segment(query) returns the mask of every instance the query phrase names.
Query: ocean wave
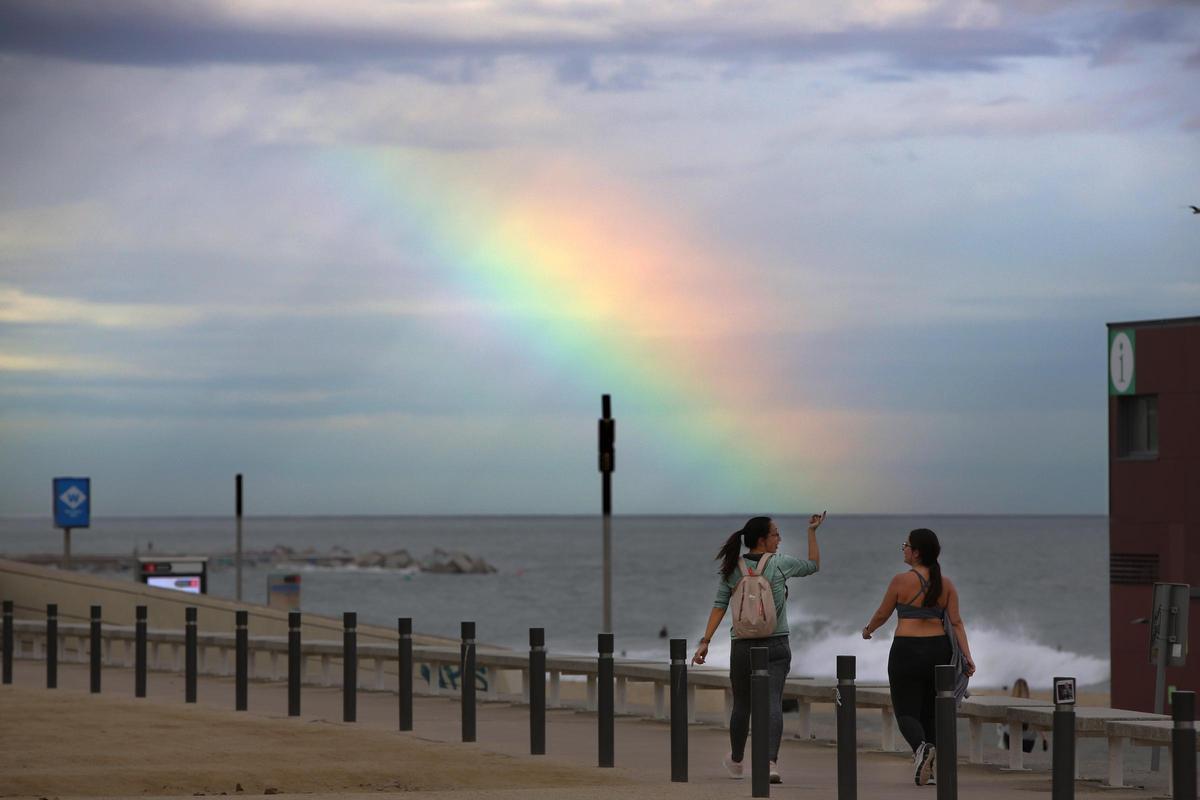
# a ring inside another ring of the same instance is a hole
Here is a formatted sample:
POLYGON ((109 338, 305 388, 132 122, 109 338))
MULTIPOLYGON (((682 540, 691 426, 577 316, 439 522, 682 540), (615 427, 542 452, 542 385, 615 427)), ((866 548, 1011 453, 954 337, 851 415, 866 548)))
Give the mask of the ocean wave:
MULTIPOLYGON (((978 668, 971 685, 981 688, 998 688, 1011 686, 1016 679, 1023 676, 1033 689, 1049 689, 1055 676, 1075 677, 1080 687, 1100 685, 1111 679, 1109 659, 1063 649, 1040 641, 1023 628, 1004 628, 982 623, 968 629, 972 655, 978 668)), ((871 640, 863 640, 859 630, 848 630, 829 620, 809 617, 792 624, 792 674, 819 677, 834 676, 837 655, 856 656, 857 678, 860 682, 886 682, 891 639, 890 631, 876 632, 871 640)), ((707 664, 721 668, 728 668, 730 641, 723 631, 710 646, 707 664)))

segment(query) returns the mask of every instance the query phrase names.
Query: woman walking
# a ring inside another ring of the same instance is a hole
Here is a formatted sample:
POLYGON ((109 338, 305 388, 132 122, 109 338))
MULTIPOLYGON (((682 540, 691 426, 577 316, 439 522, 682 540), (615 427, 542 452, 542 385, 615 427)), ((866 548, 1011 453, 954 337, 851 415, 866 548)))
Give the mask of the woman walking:
POLYGON ((914 752, 914 782, 918 785, 929 784, 935 763, 935 666, 951 663, 955 651, 948 632, 953 633, 962 656, 965 674, 969 676, 975 673, 964 624, 960 615, 958 594, 953 583, 942 575, 939 563, 940 547, 936 534, 931 529, 912 530, 901 547, 904 561, 911 569, 893 577, 877 610, 861 633, 866 640, 897 611, 898 622, 889 657, 888 672, 893 708, 900 731, 914 752))
POLYGON ((819 570, 820 558, 816 532, 825 518, 823 514, 810 516, 808 528, 808 559, 801 559, 777 553, 782 536, 771 517, 754 517, 728 539, 717 555, 721 577, 706 629, 691 662, 705 664, 709 644, 733 599, 734 603, 730 672, 733 706, 730 722, 731 752, 724 758, 724 765, 732 778, 743 778, 743 757, 749 729, 751 706, 751 647, 768 647, 770 696, 769 737, 769 771, 771 784, 782 782, 777 765, 783 727, 782 692, 791 663, 786 605, 788 578, 811 575, 819 570), (760 576, 770 585, 770 602, 756 596, 760 576), (741 554, 743 544, 748 552, 741 554))

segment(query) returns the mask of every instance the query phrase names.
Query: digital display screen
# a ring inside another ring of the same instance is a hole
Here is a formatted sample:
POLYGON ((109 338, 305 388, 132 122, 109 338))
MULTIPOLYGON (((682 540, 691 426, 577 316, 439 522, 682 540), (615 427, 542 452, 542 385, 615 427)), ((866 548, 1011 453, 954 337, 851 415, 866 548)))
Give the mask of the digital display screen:
POLYGON ((201 580, 199 576, 146 576, 147 585, 159 588, 177 590, 197 594, 201 594, 201 580))

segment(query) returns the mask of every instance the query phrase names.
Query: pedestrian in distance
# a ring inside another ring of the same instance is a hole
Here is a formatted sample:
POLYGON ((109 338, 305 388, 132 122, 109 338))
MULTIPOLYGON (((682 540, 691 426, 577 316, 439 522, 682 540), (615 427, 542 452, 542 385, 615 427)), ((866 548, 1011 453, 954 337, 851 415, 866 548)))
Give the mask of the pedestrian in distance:
POLYGON ((705 632, 692 659, 693 664, 704 664, 711 641, 728 610, 732 612, 730 666, 730 679, 733 701, 730 723, 731 750, 724 759, 724 766, 733 779, 743 778, 743 761, 751 714, 751 647, 767 647, 769 652, 769 770, 771 783, 782 783, 777 762, 783 728, 782 693, 791 662, 786 604, 788 578, 809 576, 819 570, 820 556, 816 532, 827 516, 824 512, 810 516, 807 532, 808 558, 802 559, 779 553, 781 533, 772 518, 764 516, 750 518, 741 529, 730 536, 718 553, 720 581, 705 632))
MULTIPOLYGON (((1044 734, 1031 728, 1027 723, 1022 723, 1020 739, 1024 753, 1032 753, 1039 739, 1042 744, 1042 750, 1046 751, 1049 747, 1048 742, 1044 734)), ((1023 677, 1018 677, 1013 685, 1011 692, 1011 697, 1028 699, 1031 695, 1028 683, 1023 677)), ((1010 726, 1001 726, 1002 734, 1000 749, 1008 750, 1011 745, 1010 736, 1012 730, 1010 726)))
POLYGON ((870 639, 874 631, 886 623, 895 609, 898 620, 888 662, 888 672, 893 709, 899 729, 914 753, 914 782, 918 785, 930 784, 936 760, 935 697, 935 666, 950 664, 959 665, 962 678, 956 691, 965 694, 966 679, 975 673, 964 624, 960 614, 958 593, 952 581, 943 575, 938 560, 941 548, 933 530, 922 528, 911 531, 901 546, 904 562, 910 569, 893 577, 878 608, 862 631, 863 639, 870 639))

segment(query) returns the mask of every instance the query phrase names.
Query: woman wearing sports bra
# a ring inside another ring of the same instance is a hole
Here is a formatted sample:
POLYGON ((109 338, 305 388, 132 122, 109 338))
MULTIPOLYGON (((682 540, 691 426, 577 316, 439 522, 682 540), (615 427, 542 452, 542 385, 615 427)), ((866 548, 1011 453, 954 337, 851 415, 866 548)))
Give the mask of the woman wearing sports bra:
POLYGON ((870 639, 873 632, 886 623, 895 608, 898 620, 888 663, 888 672, 893 708, 900 731, 914 752, 914 780, 917 785, 928 784, 935 762, 934 667, 952 662, 953 648, 945 627, 947 618, 962 653, 966 673, 969 677, 975 670, 958 604, 958 595, 953 582, 942 576, 939 563, 940 547, 936 534, 930 529, 912 530, 902 547, 904 561, 911 569, 892 578, 879 607, 862 631, 863 639, 870 639))

